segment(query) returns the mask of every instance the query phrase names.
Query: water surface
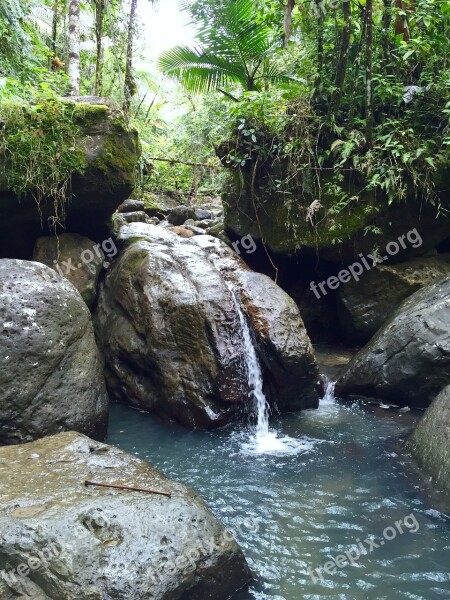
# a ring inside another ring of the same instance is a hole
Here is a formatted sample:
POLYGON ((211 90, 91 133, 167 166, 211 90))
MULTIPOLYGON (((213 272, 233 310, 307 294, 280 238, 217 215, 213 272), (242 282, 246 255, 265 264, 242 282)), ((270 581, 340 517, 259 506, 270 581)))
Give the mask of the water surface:
POLYGON ((244 426, 234 426, 212 432, 189 432, 177 426, 169 426, 150 416, 121 405, 112 405, 108 442, 151 462, 169 477, 183 482, 195 489, 227 527, 236 531, 236 536, 256 577, 255 585, 237 596, 235 600, 326 600, 417 600, 450 599, 450 519, 444 515, 449 511, 442 497, 430 494, 425 482, 419 478, 408 458, 399 451, 399 445, 418 417, 412 413, 364 408, 329 399, 322 402, 319 410, 285 415, 271 420, 271 427, 280 437, 287 436, 298 441, 302 451, 291 454, 256 454, 245 451, 252 437, 244 426), (322 573, 323 579, 313 576, 325 563, 362 543, 371 535, 379 546, 350 565, 336 569, 333 574, 322 573), (392 540, 380 544, 386 527, 393 527, 408 516, 411 528, 403 527, 392 540), (246 525, 248 517, 253 519, 251 527, 246 525))

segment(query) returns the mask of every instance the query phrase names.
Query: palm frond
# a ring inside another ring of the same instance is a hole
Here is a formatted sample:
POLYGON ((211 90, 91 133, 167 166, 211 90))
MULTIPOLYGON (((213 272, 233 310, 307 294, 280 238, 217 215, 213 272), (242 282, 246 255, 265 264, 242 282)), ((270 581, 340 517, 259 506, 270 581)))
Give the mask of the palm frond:
POLYGON ((158 68, 167 75, 176 79, 191 92, 203 92, 220 87, 227 83, 240 83, 244 88, 253 89, 254 81, 257 77, 271 78, 275 81, 280 79, 282 73, 274 72, 273 76, 269 73, 263 74, 263 67, 279 45, 272 42, 270 28, 256 21, 254 0, 229 0, 225 10, 221 10, 219 19, 212 22, 204 21, 200 27, 198 36, 199 44, 198 48, 177 47, 163 53, 158 60, 158 68))

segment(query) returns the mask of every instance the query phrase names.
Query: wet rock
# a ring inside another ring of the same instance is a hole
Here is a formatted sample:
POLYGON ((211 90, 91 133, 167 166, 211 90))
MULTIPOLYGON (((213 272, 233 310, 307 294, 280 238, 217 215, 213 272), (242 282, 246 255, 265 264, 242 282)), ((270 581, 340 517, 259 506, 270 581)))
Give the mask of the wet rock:
POLYGON ((169 214, 167 218, 170 223, 175 226, 180 226, 184 224, 188 219, 195 219, 196 217, 195 209, 191 207, 185 206, 178 206, 173 208, 169 214))
POLYGON ((399 405, 427 407, 436 396, 450 381, 450 275, 418 291, 405 300, 367 345, 357 354, 338 380, 336 387, 336 394, 344 397, 360 396, 377 398, 399 405))
POLYGON ((99 275, 105 263, 105 256, 100 246, 88 238, 74 234, 63 234, 57 237, 43 237, 37 239, 33 254, 33 261, 47 265, 68 279, 77 289, 88 306, 92 306, 96 297, 96 288, 99 275))
POLYGON ((171 210, 180 205, 178 200, 166 194, 145 192, 143 200, 145 205, 145 211, 149 217, 155 216, 159 218, 167 217, 171 210))
POLYGON ((58 275, 55 271, 40 263, 9 259, 1 259, 0 264, 0 328, 2 332, 0 339, 0 444, 20 443, 69 429, 73 429, 100 439, 105 438, 108 418, 108 403, 103 372, 94 337, 89 311, 78 292, 68 280, 58 275))
POLYGON ((421 419, 407 443, 407 448, 411 450, 417 461, 429 475, 431 475, 435 484, 450 493, 450 384, 435 398, 421 419))
POLYGON ((144 211, 135 211, 137 212, 123 213, 119 213, 117 212, 112 215, 111 220, 112 230, 115 236, 119 234, 120 228, 130 223, 142 222, 143 223, 149 223, 150 219, 144 211))
POLYGON ((195 219, 197 220, 212 219, 213 215, 211 211, 205 210, 201 208, 195 208, 195 219))
POLYGON ((127 199, 117 208, 117 212, 122 213, 128 213, 133 212, 144 211, 145 207, 144 201, 137 200, 131 199, 127 199))
POLYGON ((309 408, 317 408, 318 404, 316 385, 318 378, 318 370, 312 346, 296 304, 274 281, 265 275, 253 271, 224 243, 209 236, 199 236, 192 241, 205 250, 214 266, 232 286, 250 323, 255 339, 265 377, 267 395, 281 412, 309 408))
POLYGON ((4 600, 51 600, 146 600, 151 597, 160 600, 226 600, 251 579, 250 572, 239 546, 194 492, 183 485, 169 480, 149 464, 116 448, 95 442, 79 434, 68 432, 24 445, 0 449, 0 478, 2 482, 0 493, 0 597, 4 600), (86 477, 95 482, 118 484, 169 493, 171 497, 132 491, 121 491, 108 488, 84 487, 86 477))
POLYGON ((202 229, 208 229, 208 228, 213 226, 216 222, 214 220, 210 219, 206 219, 204 220, 196 221, 195 220, 194 225, 202 229))
POLYGON ((357 283, 354 279, 340 287, 338 294, 338 313, 342 329, 344 333, 350 341, 360 344, 367 343, 398 305, 417 290, 450 273, 450 255, 438 255, 433 257, 416 259, 395 265, 381 265, 365 273, 357 283))
POLYGON ((187 220, 183 227, 191 231, 196 235, 203 235, 205 234, 205 230, 203 228, 197 227, 194 220, 187 220))
MULTIPOLYGON (((109 236, 108 220, 119 204, 130 195, 135 185, 137 164, 141 151, 138 132, 127 124, 120 110, 111 102, 105 98, 79 97, 66 100, 74 103, 74 122, 80 129, 79 145, 85 148, 87 167, 83 174, 74 174, 71 181, 72 198, 65 205, 65 227, 67 231, 74 232, 100 242, 109 236)), ((20 199, 8 188, 6 182, 0 181, 0 257, 31 259, 36 238, 53 234, 48 219, 55 213, 52 199, 43 200, 38 207, 32 193, 27 193, 20 199)))
POLYGON ((226 245, 209 236, 196 236, 191 239, 183 239, 158 226, 135 224, 122 228, 120 236, 124 249, 108 272, 100 292, 95 321, 98 338, 105 358, 107 382, 112 395, 116 398, 192 428, 206 428, 217 427, 240 418, 248 403, 249 389, 247 369, 243 356, 243 336, 236 308, 236 300, 230 290, 230 285, 236 287, 236 293, 253 329, 264 372, 265 386, 271 402, 283 410, 317 407, 318 397, 315 388, 317 372, 312 348, 297 309, 292 300, 266 276, 252 272, 226 245))

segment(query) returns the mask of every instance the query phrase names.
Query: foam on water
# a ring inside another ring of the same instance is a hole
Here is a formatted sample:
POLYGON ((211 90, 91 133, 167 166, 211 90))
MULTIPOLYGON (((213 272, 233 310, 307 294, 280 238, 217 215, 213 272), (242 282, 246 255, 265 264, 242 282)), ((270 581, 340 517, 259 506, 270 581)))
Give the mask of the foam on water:
POLYGON ((256 422, 256 426, 251 433, 248 441, 242 443, 242 452, 246 454, 275 454, 279 455, 296 454, 305 450, 310 442, 299 440, 286 436, 280 437, 276 431, 269 428, 269 418, 270 408, 264 393, 262 372, 249 327, 238 300, 230 284, 228 286, 230 290, 239 320, 243 338, 244 356, 247 368, 249 385, 252 392, 256 422))

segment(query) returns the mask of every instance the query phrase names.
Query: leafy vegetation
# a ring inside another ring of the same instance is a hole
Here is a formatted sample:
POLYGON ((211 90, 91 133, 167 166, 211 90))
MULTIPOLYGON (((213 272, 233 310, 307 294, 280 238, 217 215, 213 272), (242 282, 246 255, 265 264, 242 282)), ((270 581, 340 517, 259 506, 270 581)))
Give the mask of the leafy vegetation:
POLYGON ((70 183, 73 173, 82 173, 86 166, 86 158, 84 149, 80 147, 80 134, 75 113, 85 108, 62 100, 44 83, 38 89, 29 88, 20 92, 27 92, 27 100, 13 94, 13 87, 8 88, 8 97, 1 102, 0 109, 1 120, 0 139, 0 163, 2 170, 0 178, 9 189, 16 193, 18 197, 31 193, 39 206, 43 199, 53 200, 54 208, 51 224, 54 228, 64 220, 65 203, 70 197, 70 183))
MULTIPOLYGON (((190 15, 198 30, 198 47, 177 47, 161 55, 159 69, 182 84, 184 91, 164 79, 152 66, 136 70, 134 60, 141 34, 137 12, 146 0, 89 0, 85 2, 71 1, 70 6, 80 8, 80 93, 105 95, 124 107, 132 124, 139 129, 143 144, 140 185, 136 193, 166 192, 192 202, 198 194, 219 194, 225 185, 224 164, 255 200, 255 207, 282 197, 294 222, 299 219, 296 204, 305 207, 311 227, 325 214, 331 217, 347 211, 376 213, 384 205, 417 195, 433 203, 442 211, 440 190, 448 173, 450 138, 449 4, 440 0, 395 1, 377 0, 338 1, 281 0, 180 0, 180 6, 190 15)), ((29 184, 38 201, 47 196, 61 200, 67 190, 69 171, 83 169, 74 141, 77 133, 70 104, 57 100, 74 88, 66 74, 70 61, 69 0, 5 0, 0 7, 0 30, 2 153, 13 167, 8 183, 20 194, 29 184)))

